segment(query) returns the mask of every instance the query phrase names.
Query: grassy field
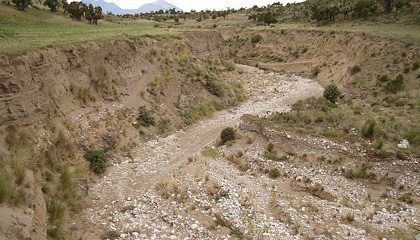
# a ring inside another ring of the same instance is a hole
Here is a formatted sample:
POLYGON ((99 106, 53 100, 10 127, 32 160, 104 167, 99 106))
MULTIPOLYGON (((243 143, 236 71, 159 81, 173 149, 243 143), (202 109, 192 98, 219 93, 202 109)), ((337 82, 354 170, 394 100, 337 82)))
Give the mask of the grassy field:
POLYGON ((39 10, 30 8, 23 11, 19 11, 12 7, 0 4, 0 54, 18 54, 35 49, 39 49, 71 44, 76 44, 88 41, 104 40, 123 35, 137 36, 150 35, 178 34, 183 31, 194 29, 197 31, 219 28, 239 28, 246 27, 254 29, 263 29, 265 28, 274 29, 316 30, 321 31, 342 31, 358 33, 362 33, 395 38, 407 38, 416 41, 420 41, 420 29, 419 25, 396 24, 387 24, 375 22, 361 21, 352 21, 344 23, 338 23, 321 26, 317 26, 310 23, 283 23, 275 24, 269 27, 265 26, 258 26, 253 22, 248 20, 246 14, 238 14, 232 15, 225 19, 219 19, 215 20, 209 19, 202 22, 197 22, 193 20, 181 21, 181 25, 174 25, 174 21, 159 23, 151 21, 138 21, 126 19, 120 19, 109 21, 101 20, 98 25, 91 25, 83 21, 78 22, 73 20, 63 13, 52 13, 47 10, 39 10))
POLYGON ((74 44, 87 41, 107 39, 122 35, 138 36, 147 35, 177 34, 177 31, 169 31, 163 27, 155 27, 153 23, 131 24, 121 24, 102 21, 97 25, 91 25, 84 22, 78 22, 72 20, 62 13, 58 13, 54 14, 44 10, 28 9, 24 12, 18 11, 10 7, 2 5, 0 9, 0 53, 12 54, 25 52, 29 50, 69 44, 74 44))

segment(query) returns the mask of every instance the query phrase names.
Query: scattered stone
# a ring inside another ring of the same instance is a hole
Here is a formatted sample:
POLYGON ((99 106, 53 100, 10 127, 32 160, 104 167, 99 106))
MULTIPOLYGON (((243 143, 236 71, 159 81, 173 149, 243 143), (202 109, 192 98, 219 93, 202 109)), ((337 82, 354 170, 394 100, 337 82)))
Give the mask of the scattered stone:
POLYGON ((403 139, 397 146, 399 147, 397 148, 404 149, 408 149, 409 147, 409 141, 405 139, 403 139))

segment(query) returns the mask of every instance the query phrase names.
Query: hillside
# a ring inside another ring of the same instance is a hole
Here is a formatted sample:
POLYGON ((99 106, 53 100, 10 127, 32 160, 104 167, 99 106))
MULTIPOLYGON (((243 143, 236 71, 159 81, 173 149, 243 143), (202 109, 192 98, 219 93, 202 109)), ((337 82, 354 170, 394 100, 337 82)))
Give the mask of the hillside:
POLYGON ((0 239, 127 239, 367 239, 412 240, 419 234, 420 188, 419 142, 420 130, 420 29, 415 21, 419 6, 412 1, 400 8, 396 4, 388 14, 380 2, 367 0, 343 1, 316 1, 285 5, 274 4, 266 7, 220 11, 161 13, 119 16, 105 13, 97 24, 89 24, 86 16, 76 21, 60 8, 55 13, 38 4, 21 11, 7 4, 0 7, 0 239), (340 8, 334 19, 315 17, 315 13, 327 11, 340 8), (356 5, 362 3, 376 7, 360 18, 356 5))

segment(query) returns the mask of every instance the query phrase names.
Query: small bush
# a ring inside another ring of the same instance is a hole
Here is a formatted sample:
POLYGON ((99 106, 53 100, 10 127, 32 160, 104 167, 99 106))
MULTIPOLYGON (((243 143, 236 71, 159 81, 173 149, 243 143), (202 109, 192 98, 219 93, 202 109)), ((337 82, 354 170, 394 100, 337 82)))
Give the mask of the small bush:
POLYGON ((274 145, 271 143, 270 142, 267 146, 266 151, 264 153, 264 157, 267 159, 275 161, 287 161, 288 159, 288 157, 286 156, 279 157, 277 154, 276 150, 274 149, 274 145))
POLYGON ((221 144, 226 144, 227 142, 235 140, 235 129, 231 127, 226 127, 228 128, 223 129, 220 136, 221 140, 221 144))
POLYGON ((205 149, 204 147, 201 153, 204 157, 213 158, 217 158, 221 156, 221 154, 217 149, 206 146, 205 149))
POLYGON ((399 91, 403 90, 405 86, 404 80, 404 76, 401 74, 400 74, 393 80, 388 82, 386 86, 386 89, 387 91, 395 94, 396 93, 399 91))
POLYGON ((317 77, 320 72, 321 71, 319 67, 317 66, 318 67, 313 67, 311 70, 311 76, 313 77, 317 77))
POLYGON ((221 97, 223 94, 223 89, 221 85, 215 80, 211 78, 207 79, 205 86, 208 91, 212 94, 218 97, 221 97))
POLYGON ((372 180, 376 179, 377 176, 376 175, 374 172, 370 172, 366 167, 362 167, 358 169, 351 169, 345 173, 345 177, 349 178, 350 179, 367 179, 372 180))
POLYGON ((99 174, 100 173, 104 173, 106 169, 107 163, 107 155, 104 150, 100 149, 95 149, 93 150, 88 150, 85 154, 84 156, 86 160, 88 160, 90 163, 90 169, 94 172, 99 174))
POLYGON ((348 213, 342 217, 342 220, 345 222, 350 223, 355 221, 355 218, 353 214, 352 213, 348 213))
POLYGON ((12 192, 12 189, 16 186, 14 186, 12 181, 9 175, 4 167, 0 166, 0 204, 6 201, 10 196, 12 192))
POLYGON ((339 97, 341 97, 341 93, 338 88, 335 84, 329 84, 325 89, 323 94, 326 99, 330 101, 330 102, 335 104, 339 97))
POLYGON ((361 130, 361 133, 364 138, 371 139, 374 135, 376 131, 376 122, 373 120, 367 120, 363 126, 361 130))
POLYGON ((153 116, 151 111, 146 108, 145 106, 141 106, 139 109, 139 111, 137 119, 143 126, 147 127, 153 125, 155 125, 155 120, 153 116))
POLYGON ((353 75, 354 75, 360 72, 361 71, 361 67, 357 65, 353 66, 350 70, 350 74, 353 75))
POLYGON ((251 39, 251 43, 255 44, 260 42, 262 40, 262 36, 260 34, 256 34, 252 36, 251 39))
POLYGON ((267 146, 267 148, 266 148, 268 152, 274 152, 274 145, 271 143, 270 142, 267 146))
POLYGON ((388 76, 388 75, 385 74, 385 75, 380 76, 379 79, 380 82, 388 82, 390 80, 388 76))
POLYGON ((273 168, 269 170, 268 175, 269 177, 274 179, 279 177, 280 176, 280 172, 277 168, 273 168))
POLYGON ((406 193, 398 197, 398 201, 399 200, 408 204, 413 204, 414 202, 414 201, 413 197, 411 193, 406 193))

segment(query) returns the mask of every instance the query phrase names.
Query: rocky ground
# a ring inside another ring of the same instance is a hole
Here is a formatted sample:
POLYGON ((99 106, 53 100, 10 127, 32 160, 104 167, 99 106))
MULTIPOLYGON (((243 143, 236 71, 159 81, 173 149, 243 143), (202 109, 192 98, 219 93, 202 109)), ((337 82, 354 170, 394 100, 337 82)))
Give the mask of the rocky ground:
POLYGON ((364 160, 365 154, 352 146, 347 146, 323 139, 270 129, 256 130, 252 124, 240 120, 244 114, 262 115, 289 110, 290 105, 298 100, 320 95, 323 89, 315 82, 298 77, 265 72, 240 65, 244 72, 240 76, 249 94, 249 101, 234 109, 220 112, 210 119, 201 122, 189 128, 160 139, 150 141, 133 150, 131 158, 117 159, 104 176, 90 189, 89 198, 91 205, 84 213, 90 223, 92 233, 85 236, 92 239, 100 231, 103 239, 329 239, 403 239, 420 226, 418 204, 409 204, 397 200, 402 192, 395 190, 400 186, 418 196, 419 192, 418 162, 414 160, 409 163, 399 161, 383 164, 371 163, 368 168, 382 180, 375 183, 367 180, 351 179, 345 176, 346 170, 358 167, 358 161, 364 160), (226 126, 239 126, 240 138, 231 146, 218 146, 217 142, 221 131, 226 126), (401 165, 406 166, 407 171, 398 175, 393 181, 392 188, 388 183, 388 174, 401 165), (274 162, 264 156, 268 142, 273 142, 278 159, 274 162), (278 170, 278 176, 270 178, 268 173, 274 168, 278 170))

